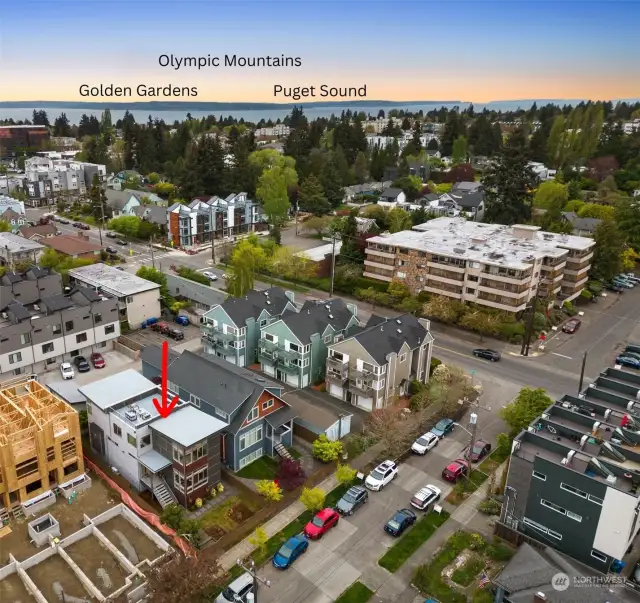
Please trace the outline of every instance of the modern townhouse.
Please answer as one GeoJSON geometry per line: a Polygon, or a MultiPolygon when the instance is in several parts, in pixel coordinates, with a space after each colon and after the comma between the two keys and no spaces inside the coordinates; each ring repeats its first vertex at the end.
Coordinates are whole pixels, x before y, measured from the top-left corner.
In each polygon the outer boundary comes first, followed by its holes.
{"type": "Polygon", "coordinates": [[[32,265],[28,270],[21,272],[7,272],[0,277],[0,311],[4,311],[9,304],[16,302],[26,305],[37,303],[43,297],[49,297],[63,292],[62,276],[50,269],[44,269],[32,265]]]}
{"type": "Polygon", "coordinates": [[[257,128],[253,134],[257,137],[276,137],[281,138],[286,137],[291,133],[291,128],[284,124],[277,124],[272,127],[257,128]]]}
{"type": "Polygon", "coordinates": [[[186,507],[192,506],[197,498],[203,498],[220,480],[220,433],[226,423],[203,412],[190,403],[181,399],[169,416],[163,419],[155,408],[154,400],[161,397],[160,387],[133,369],[129,369],[79,388],[86,401],[91,448],[128,480],[137,491],[150,491],[162,507],[176,503],[186,507]]]}
{"type": "Polygon", "coordinates": [[[69,270],[70,283],[91,288],[103,295],[116,298],[118,302],[120,320],[127,323],[130,328],[135,329],[139,328],[146,319],[160,317],[161,313],[160,297],[160,285],[102,263],[98,263],[69,270]]]}
{"type": "Polygon", "coordinates": [[[327,354],[327,346],[350,335],[360,324],[357,318],[357,307],[352,304],[345,304],[340,298],[323,301],[307,301],[297,314],[286,314],[280,319],[261,328],[258,356],[262,371],[278,380],[298,388],[303,388],[322,380],[324,376],[327,354]]]}
{"type": "Polygon", "coordinates": [[[225,199],[215,196],[205,196],[197,197],[187,205],[175,204],[167,209],[167,230],[169,240],[177,247],[189,247],[216,239],[254,231],[266,221],[260,204],[249,199],[247,193],[241,192],[237,194],[231,194],[225,199]]]}
{"type": "Polygon", "coordinates": [[[501,521],[507,526],[559,550],[606,575],[614,562],[623,559],[637,536],[640,524],[640,373],[608,368],[578,396],[566,395],[547,409],[514,439],[509,464],[501,521]]]}
{"type": "Polygon", "coordinates": [[[398,397],[407,394],[412,381],[426,382],[429,377],[433,338],[428,320],[417,318],[409,313],[395,318],[384,318],[373,315],[363,330],[341,341],[329,345],[326,363],[326,389],[331,396],[369,411],[384,408],[398,397]]]}
{"type": "Polygon", "coordinates": [[[35,241],[28,240],[23,237],[13,233],[5,232],[0,232],[0,265],[5,267],[9,270],[14,270],[22,264],[37,264],[39,257],[44,249],[43,245],[35,241]]]}
{"type": "Polygon", "coordinates": [[[258,344],[261,334],[261,328],[281,318],[285,312],[296,313],[297,309],[294,298],[294,293],[277,287],[262,291],[251,290],[242,298],[229,297],[222,303],[216,305],[204,314],[201,326],[201,332],[205,353],[215,355],[241,367],[248,366],[257,362],[258,344]]]}
{"type": "MultiPolygon", "coordinates": [[[[181,354],[171,353],[168,371],[168,389],[207,414],[224,423],[220,437],[221,462],[232,471],[237,471],[264,455],[289,457],[287,448],[291,447],[293,439],[293,423],[297,413],[282,398],[283,387],[247,369],[235,366],[215,356],[194,353],[186,351],[181,354]]],[[[141,354],[143,375],[156,380],[161,374],[161,349],[157,346],[147,346],[141,354]]]]}
{"type": "Polygon", "coordinates": [[[120,335],[120,324],[117,300],[101,296],[92,289],[79,287],[67,293],[59,293],[48,296],[41,295],[36,303],[22,303],[14,298],[4,307],[0,316],[0,378],[31,373],[36,374],[52,368],[56,364],[70,360],[77,356],[86,355],[107,349],[110,343],[120,335]]]}
{"type": "MultiPolygon", "coordinates": [[[[25,206],[24,202],[7,195],[0,192],[0,219],[6,219],[5,214],[6,210],[11,210],[17,214],[21,216],[25,216],[25,206]]],[[[6,178],[0,178],[0,191],[1,189],[6,178]]]]}
{"type": "Polygon", "coordinates": [[[441,217],[416,226],[413,230],[369,238],[367,244],[364,275],[382,281],[403,280],[414,294],[423,291],[515,313],[523,311],[530,299],[537,295],[551,300],[566,301],[576,298],[587,283],[595,242],[589,238],[544,232],[535,226],[527,225],[506,226],[469,221],[463,218],[441,217]]]}
{"type": "Polygon", "coordinates": [[[0,477],[0,522],[9,519],[9,513],[16,519],[36,513],[56,500],[54,490],[59,489],[64,494],[66,488],[85,478],[79,416],[74,409],[32,378],[22,378],[0,383],[0,477]]]}

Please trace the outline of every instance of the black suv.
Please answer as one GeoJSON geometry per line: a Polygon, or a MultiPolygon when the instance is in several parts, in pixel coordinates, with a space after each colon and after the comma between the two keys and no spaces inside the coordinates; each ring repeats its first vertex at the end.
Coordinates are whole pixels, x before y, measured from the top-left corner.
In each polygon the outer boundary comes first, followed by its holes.
{"type": "Polygon", "coordinates": [[[180,341],[184,339],[184,334],[181,330],[177,329],[170,329],[167,333],[168,336],[173,339],[177,341],[180,341]]]}
{"type": "Polygon", "coordinates": [[[480,358],[486,359],[490,361],[495,362],[500,361],[501,357],[500,353],[494,350],[488,349],[473,349],[473,355],[480,358]]]}
{"type": "Polygon", "coordinates": [[[353,486],[346,492],[338,502],[335,508],[341,515],[346,516],[353,514],[355,510],[368,501],[368,493],[366,489],[361,486],[353,486]]]}
{"type": "Polygon", "coordinates": [[[90,371],[90,365],[88,361],[82,356],[78,356],[74,358],[74,363],[80,373],[86,372],[90,371]]]}

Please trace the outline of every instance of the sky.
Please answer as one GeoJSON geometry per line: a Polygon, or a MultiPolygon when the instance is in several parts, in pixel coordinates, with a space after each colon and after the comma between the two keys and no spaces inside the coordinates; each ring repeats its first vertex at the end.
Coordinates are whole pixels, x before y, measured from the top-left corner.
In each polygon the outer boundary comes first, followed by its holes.
{"type": "Polygon", "coordinates": [[[29,0],[5,3],[0,21],[0,100],[111,100],[107,97],[82,98],[79,86],[131,86],[133,96],[116,100],[187,100],[233,102],[291,102],[289,98],[274,95],[274,85],[293,86],[367,87],[368,100],[455,100],[482,103],[494,100],[539,99],[615,99],[640,97],[640,0],[621,1],[559,0],[550,2],[526,0],[483,1],[291,0],[222,1],[214,0],[29,0]],[[159,66],[160,55],[178,56],[300,56],[303,65],[296,68],[185,68],[178,70],[159,66]],[[197,87],[197,98],[154,98],[138,96],[137,85],[197,87]]]}

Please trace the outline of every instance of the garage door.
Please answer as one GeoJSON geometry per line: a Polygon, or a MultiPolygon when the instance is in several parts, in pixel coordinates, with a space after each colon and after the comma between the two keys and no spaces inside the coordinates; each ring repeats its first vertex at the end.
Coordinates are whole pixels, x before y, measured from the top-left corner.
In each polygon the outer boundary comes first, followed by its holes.
{"type": "Polygon", "coordinates": [[[299,376],[295,374],[294,375],[288,374],[287,373],[286,381],[288,384],[293,386],[298,387],[299,383],[299,376]]]}
{"type": "Polygon", "coordinates": [[[343,399],[343,389],[341,386],[331,383],[330,385],[330,389],[329,393],[333,396],[340,399],[343,399]]]}
{"type": "Polygon", "coordinates": [[[275,374],[275,370],[273,366],[274,365],[264,364],[262,366],[262,371],[266,373],[267,375],[274,376],[275,374]]]}
{"type": "Polygon", "coordinates": [[[244,355],[240,355],[239,358],[238,365],[242,367],[246,366],[245,365],[245,357],[244,355]]]}
{"type": "Polygon", "coordinates": [[[366,410],[371,411],[373,408],[373,398],[366,398],[358,395],[357,400],[357,406],[358,406],[366,410]]]}
{"type": "Polygon", "coordinates": [[[232,364],[236,364],[236,357],[232,355],[228,355],[226,358],[226,360],[232,364]]]}

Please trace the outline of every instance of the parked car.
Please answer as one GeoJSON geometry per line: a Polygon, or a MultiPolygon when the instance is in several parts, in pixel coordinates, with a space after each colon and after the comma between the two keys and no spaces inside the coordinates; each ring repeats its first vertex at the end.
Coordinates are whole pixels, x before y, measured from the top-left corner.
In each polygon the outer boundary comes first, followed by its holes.
{"type": "Polygon", "coordinates": [[[368,501],[368,493],[366,489],[361,486],[353,486],[348,490],[336,504],[336,509],[341,515],[346,516],[352,515],[357,509],[368,501]]]}
{"type": "Polygon", "coordinates": [[[75,374],[71,364],[67,362],[63,362],[60,366],[60,370],[63,380],[72,379],[74,378],[75,374]]]}
{"type": "Polygon", "coordinates": [[[397,466],[392,460],[386,460],[370,472],[365,481],[365,486],[369,489],[375,491],[379,491],[396,477],[398,472],[397,466]]]}
{"type": "Polygon", "coordinates": [[[210,271],[205,271],[201,274],[209,279],[209,280],[214,281],[218,280],[218,278],[216,274],[210,271]]]}
{"type": "Polygon", "coordinates": [[[141,323],[141,328],[144,329],[158,323],[158,318],[153,317],[145,320],[141,323]]]}
{"type": "Polygon", "coordinates": [[[442,419],[429,431],[439,438],[445,437],[447,433],[453,432],[455,427],[453,419],[442,419]]]}
{"type": "Polygon", "coordinates": [[[441,490],[435,486],[429,484],[418,491],[412,498],[410,502],[412,506],[422,511],[427,510],[429,506],[438,501],[441,496],[441,490]]]}
{"type": "Polygon", "coordinates": [[[157,322],[153,324],[152,324],[150,328],[154,331],[158,332],[162,334],[167,334],[170,328],[169,324],[165,322],[157,322]]]}
{"type": "Polygon", "coordinates": [[[640,361],[636,358],[629,356],[623,355],[616,358],[616,363],[622,366],[630,367],[636,369],[640,369],[640,361]]]}
{"type": "Polygon", "coordinates": [[[215,603],[246,603],[248,594],[252,592],[252,588],[254,584],[254,578],[250,573],[245,572],[228,585],[215,600],[215,603]]]}
{"type": "Polygon", "coordinates": [[[308,549],[309,542],[303,534],[299,534],[288,539],[275,554],[272,560],[274,567],[281,569],[286,569],[302,554],[308,549]]]}
{"type": "Polygon", "coordinates": [[[607,290],[619,293],[625,292],[625,288],[612,282],[610,282],[604,284],[604,288],[607,290]]]}
{"type": "Polygon", "coordinates": [[[177,341],[180,341],[184,340],[184,334],[181,330],[177,329],[170,328],[166,334],[171,338],[177,341]]]}
{"type": "Polygon", "coordinates": [[[481,348],[473,350],[473,355],[479,358],[481,358],[494,362],[500,361],[501,357],[500,353],[496,351],[491,349],[486,349],[481,348]]]}
{"type": "Polygon", "coordinates": [[[93,366],[98,369],[100,368],[104,368],[106,365],[105,361],[103,357],[100,353],[92,353],[90,357],[90,360],[93,366]]]}
{"type": "Polygon", "coordinates": [[[81,227],[81,223],[79,222],[74,222],[73,221],[72,226],[76,228],[80,228],[81,227]]]}
{"type": "Polygon", "coordinates": [[[399,509],[393,516],[384,526],[384,530],[393,536],[400,536],[408,528],[414,524],[417,518],[415,513],[408,509],[399,509]]]}
{"type": "Polygon", "coordinates": [[[452,482],[456,482],[468,472],[469,465],[467,461],[463,459],[457,459],[452,462],[443,469],[442,474],[443,479],[452,482]]]}
{"type": "Polygon", "coordinates": [[[317,513],[311,521],[307,523],[304,529],[304,535],[309,539],[319,539],[332,528],[336,526],[339,520],[339,514],[334,508],[325,508],[317,513]]]}
{"type": "Polygon", "coordinates": [[[627,289],[631,289],[635,287],[635,283],[633,283],[627,279],[623,279],[619,277],[617,277],[613,279],[613,283],[627,289]]]}
{"type": "Polygon", "coordinates": [[[91,228],[88,224],[80,223],[79,228],[82,230],[90,230],[91,228]]]}
{"type": "Polygon", "coordinates": [[[118,237],[118,236],[116,233],[107,231],[109,232],[104,233],[106,234],[104,235],[109,238],[113,238],[114,239],[118,237]]]}
{"type": "Polygon", "coordinates": [[[80,373],[88,372],[90,370],[90,366],[89,363],[84,356],[78,356],[74,358],[74,363],[76,367],[80,373]]]}
{"type": "Polygon", "coordinates": [[[123,239],[118,239],[117,238],[116,243],[122,246],[124,246],[128,245],[127,241],[123,239]]]}
{"type": "Polygon", "coordinates": [[[438,436],[431,432],[427,432],[421,436],[412,444],[411,448],[412,452],[418,454],[423,455],[437,445],[439,440],[438,436]]]}
{"type": "Polygon", "coordinates": [[[576,318],[573,318],[568,321],[562,326],[562,330],[564,333],[571,334],[575,333],[579,328],[581,324],[580,320],[576,318]]]}
{"type": "Polygon", "coordinates": [[[477,462],[483,459],[491,450],[491,444],[486,442],[482,440],[477,440],[474,444],[470,452],[470,458],[472,462],[477,462]]]}
{"type": "Polygon", "coordinates": [[[116,248],[109,246],[108,245],[105,249],[106,252],[113,255],[117,255],[118,254],[118,250],[116,248]]]}
{"type": "Polygon", "coordinates": [[[626,273],[619,275],[622,277],[627,279],[635,284],[640,284],[640,277],[638,277],[633,273],[626,273]]]}
{"type": "Polygon", "coordinates": [[[619,355],[626,357],[635,358],[640,361],[640,353],[635,352],[627,350],[626,350],[621,354],[619,355]]]}
{"type": "Polygon", "coordinates": [[[179,315],[175,317],[175,322],[183,326],[186,326],[190,324],[190,321],[188,317],[180,315],[179,315]]]}

